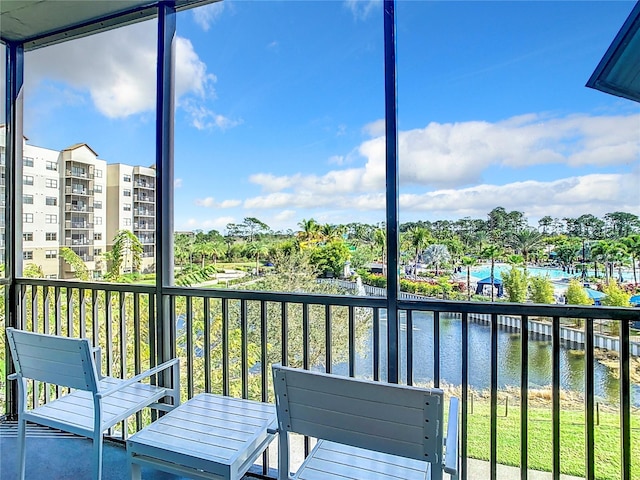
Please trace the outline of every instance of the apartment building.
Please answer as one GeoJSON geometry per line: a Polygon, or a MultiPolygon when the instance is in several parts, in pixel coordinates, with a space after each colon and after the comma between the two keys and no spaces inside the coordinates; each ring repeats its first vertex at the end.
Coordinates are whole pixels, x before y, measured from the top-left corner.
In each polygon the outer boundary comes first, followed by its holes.
{"type": "MultiPolygon", "coordinates": [[[[118,163],[107,165],[107,210],[109,214],[107,222],[107,238],[112,242],[117,232],[124,229],[133,231],[143,247],[141,268],[142,273],[154,271],[155,259],[155,169],[141,166],[134,166],[118,163]]],[[[123,273],[131,272],[131,265],[123,263],[123,273]]],[[[111,247],[112,243],[108,243],[107,248],[111,247]]]]}
{"type": "MultiPolygon", "coordinates": [[[[60,247],[68,247],[82,259],[93,278],[101,278],[107,267],[104,256],[118,230],[127,228],[138,237],[144,248],[141,270],[152,271],[154,267],[155,237],[155,171],[150,168],[118,164],[108,165],[88,144],[80,143],[60,151],[29,145],[25,137],[23,147],[22,184],[17,186],[23,202],[18,206],[18,214],[22,216],[22,256],[24,269],[31,263],[39,266],[46,278],[75,278],[74,268],[60,256],[60,247]]],[[[5,220],[4,196],[6,167],[4,127],[0,125],[0,194],[3,203],[0,207],[0,255],[4,260],[5,220]]],[[[123,267],[130,270],[131,265],[123,267]]]]}

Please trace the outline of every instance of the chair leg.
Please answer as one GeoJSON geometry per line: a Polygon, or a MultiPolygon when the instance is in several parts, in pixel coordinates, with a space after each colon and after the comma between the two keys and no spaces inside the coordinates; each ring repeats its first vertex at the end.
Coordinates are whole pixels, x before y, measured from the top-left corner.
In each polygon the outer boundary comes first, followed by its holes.
{"type": "Polygon", "coordinates": [[[25,480],[26,460],[26,421],[19,418],[18,423],[18,452],[19,470],[18,468],[19,473],[18,480],[25,480]]]}
{"type": "Polygon", "coordinates": [[[93,468],[94,472],[93,479],[96,480],[101,480],[102,468],[103,435],[100,431],[93,439],[93,468]]]}

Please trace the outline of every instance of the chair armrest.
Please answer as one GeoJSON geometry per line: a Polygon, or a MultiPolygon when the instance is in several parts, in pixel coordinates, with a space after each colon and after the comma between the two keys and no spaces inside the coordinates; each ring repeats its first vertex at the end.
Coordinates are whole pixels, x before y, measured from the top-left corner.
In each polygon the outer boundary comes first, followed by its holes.
{"type": "Polygon", "coordinates": [[[445,441],[446,449],[444,471],[454,476],[458,474],[458,440],[459,436],[458,427],[458,420],[459,400],[453,396],[450,400],[448,421],[446,437],[445,441]]]}
{"type": "Polygon", "coordinates": [[[108,390],[96,393],[96,398],[103,398],[113,394],[124,388],[139,382],[144,379],[156,374],[179,363],[179,358],[175,358],[170,360],[148,370],[137,375],[127,380],[108,390]]]}

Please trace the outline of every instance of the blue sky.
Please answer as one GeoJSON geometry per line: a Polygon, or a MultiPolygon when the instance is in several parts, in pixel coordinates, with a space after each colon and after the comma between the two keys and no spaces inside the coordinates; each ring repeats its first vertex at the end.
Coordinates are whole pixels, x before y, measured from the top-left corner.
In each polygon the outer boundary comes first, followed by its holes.
{"type": "MultiPolygon", "coordinates": [[[[400,192],[400,221],[481,218],[496,206],[523,211],[533,226],[541,216],[576,217],[587,212],[599,216],[619,210],[640,214],[640,105],[583,86],[634,6],[631,1],[575,2],[457,2],[399,1],[396,8],[400,192]]],[[[384,220],[384,109],[382,3],[375,1],[231,1],[180,13],[178,20],[175,149],[175,226],[177,230],[216,229],[224,233],[225,225],[248,216],[259,218],[275,230],[295,229],[302,219],[314,218],[321,223],[377,223],[384,220]]],[[[150,22],[26,54],[25,134],[33,145],[57,149],[85,141],[108,162],[150,165],[154,160],[154,123],[155,25],[150,22]]]]}

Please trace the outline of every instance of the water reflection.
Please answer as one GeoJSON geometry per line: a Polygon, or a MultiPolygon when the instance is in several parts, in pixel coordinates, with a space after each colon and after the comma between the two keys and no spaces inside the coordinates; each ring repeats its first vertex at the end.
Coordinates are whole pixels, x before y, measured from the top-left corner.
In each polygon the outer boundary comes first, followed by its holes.
{"type": "MultiPolygon", "coordinates": [[[[452,315],[440,315],[440,363],[441,381],[455,385],[461,384],[461,320],[452,315]]],[[[413,358],[415,383],[428,383],[433,381],[433,317],[432,313],[413,312],[413,358]]],[[[470,322],[469,327],[469,383],[471,388],[479,390],[489,389],[491,371],[490,364],[491,358],[490,327],[470,322]]],[[[499,329],[498,336],[498,385],[500,389],[520,386],[520,359],[521,353],[520,334],[499,329]]],[[[552,345],[550,339],[529,339],[529,388],[543,388],[552,384],[552,345]]],[[[576,346],[561,345],[560,358],[561,389],[583,393],[585,380],[584,350],[576,346]]],[[[594,364],[595,393],[597,401],[619,404],[620,383],[611,370],[596,360],[594,364]]],[[[357,357],[356,368],[357,375],[370,376],[372,371],[371,339],[368,352],[363,352],[357,357]]],[[[386,380],[386,318],[382,316],[380,326],[381,378],[386,380]]],[[[401,315],[401,359],[406,358],[406,319],[401,315]]],[[[632,404],[640,407],[640,385],[632,384],[632,404]]],[[[405,360],[401,360],[401,379],[406,382],[405,360]]]]}

